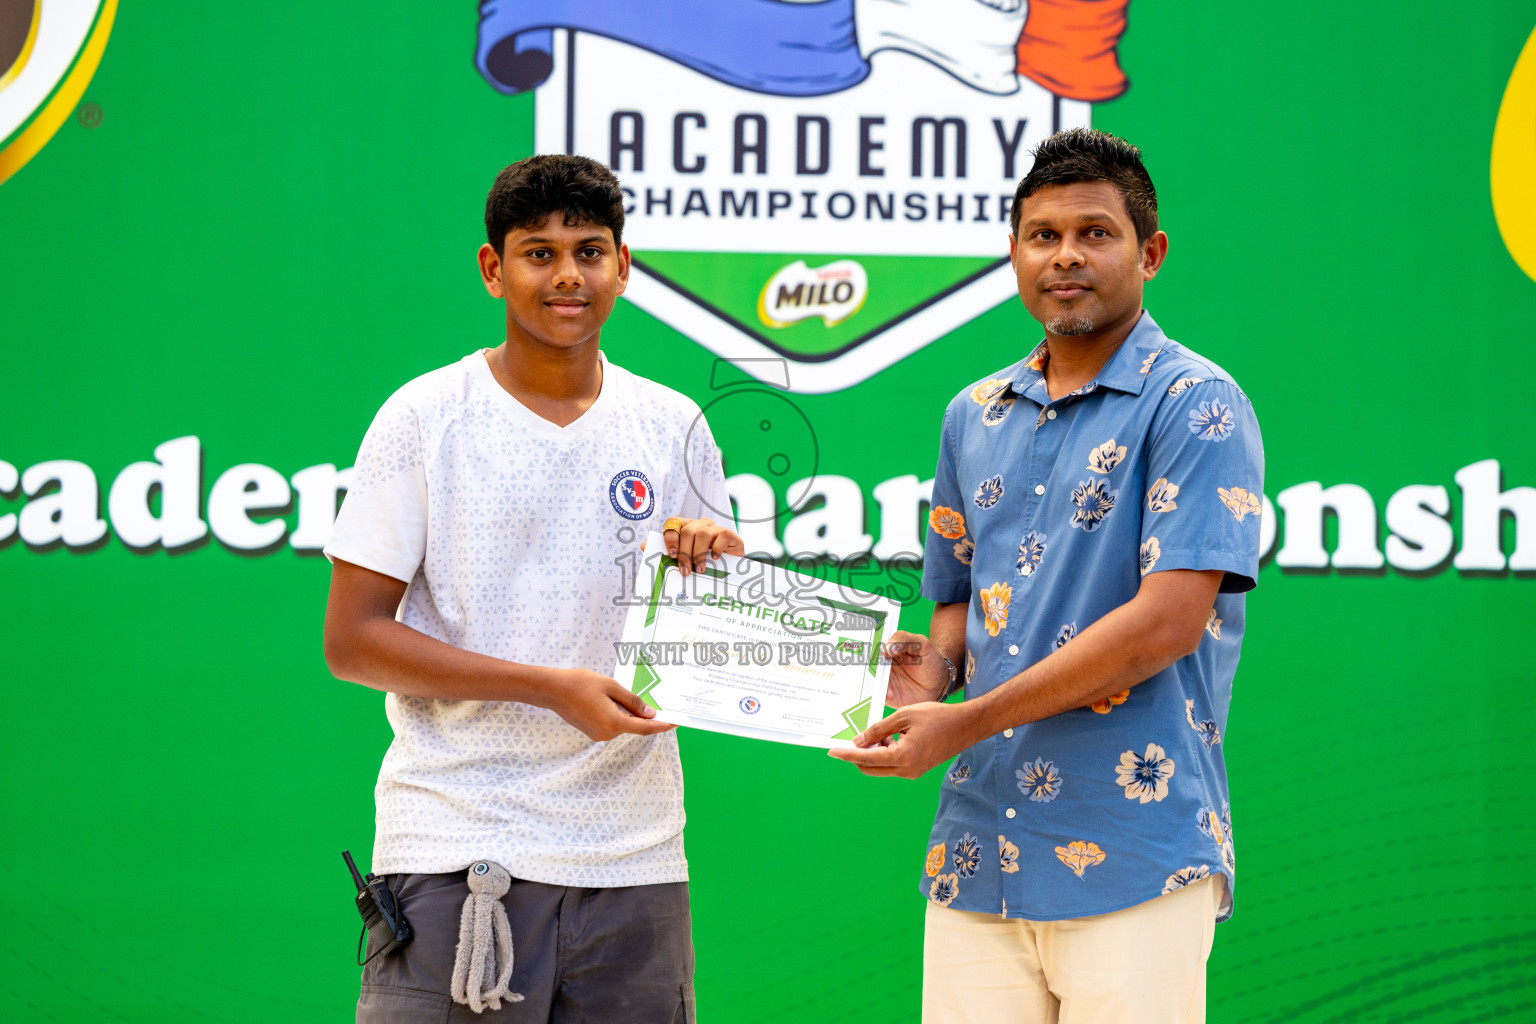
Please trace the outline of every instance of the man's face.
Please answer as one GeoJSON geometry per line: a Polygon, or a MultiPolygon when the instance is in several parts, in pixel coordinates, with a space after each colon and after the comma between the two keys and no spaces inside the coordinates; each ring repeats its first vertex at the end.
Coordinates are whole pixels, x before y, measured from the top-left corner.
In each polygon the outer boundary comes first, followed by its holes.
{"type": "Polygon", "coordinates": [[[490,245],[482,246],[479,255],[483,281],[489,293],[506,301],[508,341],[524,341],[566,350],[596,338],[627,283],[631,263],[627,247],[615,245],[611,229],[584,223],[567,227],[559,214],[549,216],[543,224],[509,230],[500,257],[490,245]]]}
{"type": "Polygon", "coordinates": [[[1010,254],[1023,304],[1051,335],[1065,336],[1097,335],[1134,321],[1141,310],[1144,283],[1156,275],[1167,249],[1167,238],[1160,230],[1138,245],[1133,224],[1117,189],[1106,181],[1047,186],[1023,201],[1017,236],[1010,238],[1010,254]]]}

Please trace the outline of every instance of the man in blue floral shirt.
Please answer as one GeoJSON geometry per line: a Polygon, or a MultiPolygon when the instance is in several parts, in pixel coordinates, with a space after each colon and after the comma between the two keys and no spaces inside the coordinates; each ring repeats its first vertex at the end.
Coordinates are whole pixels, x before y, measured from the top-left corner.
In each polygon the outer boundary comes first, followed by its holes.
{"type": "Polygon", "coordinates": [[[924,1021],[1180,1022],[1204,1020],[1205,969],[1216,921],[1231,915],[1234,857],[1222,743],[1244,626],[1244,599],[1258,572],[1263,460],[1259,430],[1248,400],[1228,373],[1165,336],[1142,306],[1143,287],[1162,266],[1169,242],[1157,227],[1156,194],[1136,148],[1106,133],[1077,128],[1048,139],[1016,193],[1010,249],[1023,303],[1046,331],[1033,353],[959,394],[946,409],[930,513],[922,593],[936,603],[928,637],[896,633],[890,700],[897,712],[860,735],[857,748],[831,751],[869,774],[913,778],[950,759],[920,880],[928,900],[923,997],[924,1021]],[[964,702],[941,702],[963,684],[964,702]]]}

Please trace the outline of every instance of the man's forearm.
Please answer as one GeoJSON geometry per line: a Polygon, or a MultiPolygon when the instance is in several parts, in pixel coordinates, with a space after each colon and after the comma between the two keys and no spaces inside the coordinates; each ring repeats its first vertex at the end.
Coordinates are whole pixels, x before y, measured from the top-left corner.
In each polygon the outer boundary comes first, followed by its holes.
{"type": "Polygon", "coordinates": [[[968,605],[962,602],[949,604],[937,604],[931,618],[929,630],[929,639],[935,650],[952,662],[963,676],[964,666],[966,625],[968,605]]]}
{"type": "Polygon", "coordinates": [[[1134,687],[1198,648],[1207,611],[1214,598],[1221,574],[1189,572],[1156,581],[1166,586],[1144,589],[1134,599],[1106,614],[1063,646],[987,694],[965,704],[972,717],[969,729],[976,741],[1007,729],[1082,707],[1134,687]]]}

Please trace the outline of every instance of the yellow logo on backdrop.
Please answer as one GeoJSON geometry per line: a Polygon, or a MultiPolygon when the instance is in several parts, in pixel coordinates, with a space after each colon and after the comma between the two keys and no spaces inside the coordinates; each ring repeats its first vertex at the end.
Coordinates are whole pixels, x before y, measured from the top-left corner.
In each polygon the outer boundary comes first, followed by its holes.
{"type": "Polygon", "coordinates": [[[48,143],[80,101],[99,64],[113,24],[118,1],[72,2],[65,0],[0,0],[0,184],[8,179],[48,143]]]}
{"type": "Polygon", "coordinates": [[[1527,275],[1536,281],[1536,31],[1533,31],[1515,65],[1499,110],[1493,136],[1490,172],[1492,200],[1496,221],[1506,246],[1515,261],[1527,275]]]}

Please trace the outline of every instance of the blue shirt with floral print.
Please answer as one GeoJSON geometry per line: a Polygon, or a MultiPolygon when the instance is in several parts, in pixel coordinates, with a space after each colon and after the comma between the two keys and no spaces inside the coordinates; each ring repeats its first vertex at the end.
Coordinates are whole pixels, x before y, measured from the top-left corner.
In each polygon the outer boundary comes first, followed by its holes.
{"type": "Polygon", "coordinates": [[[1228,879],[1220,919],[1230,916],[1234,852],[1222,743],[1244,626],[1244,592],[1254,587],[1259,562],[1263,461],[1260,432],[1249,402],[1228,373],[1165,336],[1146,312],[1094,381],[1052,402],[1043,377],[1046,347],[957,396],[946,409],[927,534],[922,594],[939,603],[969,602],[963,675],[968,699],[985,694],[1066,644],[1098,619],[1134,597],[1145,574],[1175,569],[1226,572],[1198,650],[1130,689],[1108,699],[992,736],[960,754],[946,771],[920,886],[929,899],[953,908],[1040,920],[1084,917],[1123,909],[1216,873],[1228,879]]]}

